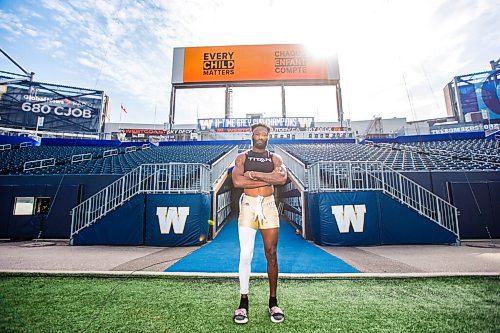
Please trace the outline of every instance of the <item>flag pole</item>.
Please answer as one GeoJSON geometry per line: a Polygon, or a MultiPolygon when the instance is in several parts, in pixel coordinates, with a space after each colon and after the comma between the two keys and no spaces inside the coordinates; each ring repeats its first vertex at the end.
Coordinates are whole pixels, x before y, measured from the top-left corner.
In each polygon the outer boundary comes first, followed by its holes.
{"type": "MultiPolygon", "coordinates": [[[[122,113],[122,110],[120,110],[119,113],[120,114],[119,121],[119,130],[121,130],[122,113]]],[[[120,105],[121,105],[122,108],[122,101],[120,105]]]]}

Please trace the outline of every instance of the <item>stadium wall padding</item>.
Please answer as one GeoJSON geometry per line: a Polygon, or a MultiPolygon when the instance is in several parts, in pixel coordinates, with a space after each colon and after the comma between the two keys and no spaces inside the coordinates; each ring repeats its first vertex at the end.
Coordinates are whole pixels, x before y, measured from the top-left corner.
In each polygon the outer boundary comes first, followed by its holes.
{"type": "Polygon", "coordinates": [[[491,237],[498,239],[500,238],[500,206],[499,202],[500,196],[500,182],[489,182],[488,187],[489,185],[490,200],[493,215],[492,226],[490,230],[491,237]]]}
{"type": "Polygon", "coordinates": [[[56,175],[36,175],[30,176],[22,175],[17,176],[0,176],[0,199],[2,203],[0,210],[0,238],[23,238],[28,239],[38,237],[40,231],[42,232],[40,237],[45,239],[58,238],[70,238],[71,221],[70,210],[80,202],[86,199],[117,179],[120,176],[112,175],[68,175],[64,176],[56,175]],[[18,216],[13,215],[15,198],[23,196],[34,197],[50,197],[52,206],[47,216],[40,215],[18,216]]]}
{"type": "Polygon", "coordinates": [[[146,199],[145,242],[145,246],[165,246],[169,247],[178,246],[187,246],[200,245],[206,242],[208,234],[211,202],[210,195],[206,194],[148,194],[146,199]],[[157,207],[170,207],[176,210],[180,207],[189,207],[189,214],[186,219],[182,233],[177,234],[172,226],[169,227],[168,233],[162,234],[160,228],[160,224],[157,207]]]}
{"type": "MultiPolygon", "coordinates": [[[[320,245],[341,246],[358,246],[400,244],[453,244],[457,242],[456,236],[451,232],[433,222],[406,206],[378,191],[358,192],[332,192],[308,193],[309,217],[309,224],[311,225],[313,241],[320,245]],[[340,209],[347,209],[346,206],[356,206],[363,206],[366,211],[364,215],[364,223],[359,223],[362,227],[356,232],[353,227],[352,223],[346,222],[349,226],[348,232],[340,232],[340,225],[342,224],[332,212],[332,206],[343,207],[340,209]]],[[[358,219],[362,208],[356,207],[358,219]]]]}
{"type": "Polygon", "coordinates": [[[2,203],[0,210],[0,238],[11,238],[13,239],[22,238],[26,239],[37,238],[39,234],[41,238],[69,238],[71,223],[70,211],[77,203],[80,185],[71,185],[58,187],[51,185],[41,185],[21,186],[5,185],[0,187],[0,199],[2,203]],[[16,216],[13,214],[15,197],[25,196],[30,197],[47,197],[54,198],[57,191],[57,197],[62,200],[56,200],[47,215],[36,215],[16,216]]]}
{"type": "Polygon", "coordinates": [[[31,142],[33,146],[37,146],[41,144],[40,143],[34,139],[27,137],[16,136],[12,136],[0,135],[0,144],[5,144],[18,145],[24,142],[31,142]]]}
{"type": "Polygon", "coordinates": [[[379,218],[380,211],[377,200],[376,193],[372,192],[344,192],[340,193],[321,193],[318,195],[319,223],[319,231],[321,234],[322,245],[350,246],[351,245],[376,245],[380,244],[379,226],[380,216],[379,218]],[[340,233],[339,229],[337,225],[336,219],[332,213],[332,206],[338,206],[341,205],[366,205],[366,213],[364,217],[364,225],[363,232],[353,232],[351,224],[349,233],[340,233]]]}
{"type": "Polygon", "coordinates": [[[500,191],[495,190],[498,185],[494,185],[500,183],[500,171],[448,171],[408,172],[404,171],[403,174],[442,198],[447,201],[450,195],[451,203],[459,209],[459,227],[461,239],[489,239],[490,236],[486,230],[485,225],[490,229],[491,238],[500,238],[500,213],[497,212],[500,206],[495,203],[500,202],[500,191]],[[473,185],[484,183],[490,184],[483,188],[473,185]],[[477,204],[480,207],[489,207],[480,210],[481,214],[477,208],[477,204]],[[456,183],[465,185],[459,187],[453,185],[456,183]],[[489,210],[493,211],[492,215],[485,212],[489,210]]]}
{"type": "MultiPolygon", "coordinates": [[[[39,216],[15,216],[12,214],[10,218],[9,224],[8,233],[9,238],[29,238],[36,237],[38,232],[41,227],[40,223],[41,223],[39,216]]],[[[12,194],[14,198],[17,197],[27,197],[40,195],[41,196],[45,196],[46,185],[35,185],[30,187],[22,186],[14,186],[12,194]]]]}
{"type": "Polygon", "coordinates": [[[81,139],[59,138],[41,138],[41,145],[54,146],[94,146],[113,147],[117,147],[122,143],[118,140],[101,140],[81,139]]]}
{"type": "Polygon", "coordinates": [[[141,194],[135,196],[123,205],[108,214],[88,227],[83,229],[77,234],[73,236],[73,245],[143,245],[145,195],[141,194]]]}
{"type": "Polygon", "coordinates": [[[12,215],[13,203],[13,191],[12,186],[0,186],[0,202],[3,202],[0,206],[0,238],[8,238],[8,231],[10,223],[10,216],[12,215]]]}
{"type": "Polygon", "coordinates": [[[138,147],[142,147],[142,145],[146,144],[150,147],[151,147],[155,146],[149,142],[143,142],[131,141],[129,142],[122,142],[120,143],[120,147],[130,147],[134,146],[138,147]]]}
{"type": "Polygon", "coordinates": [[[500,206],[499,202],[500,196],[500,182],[484,182],[462,183],[451,182],[452,197],[455,204],[459,209],[459,226],[461,239],[481,239],[500,238],[500,206]]]}
{"type": "Polygon", "coordinates": [[[133,245],[162,246],[167,247],[200,245],[206,242],[208,231],[208,220],[210,216],[210,194],[141,194],[134,197],[126,203],[78,233],[73,237],[73,245],[133,245]],[[160,224],[166,220],[160,220],[158,208],[174,208],[173,213],[177,221],[168,225],[166,234],[161,233],[160,224]],[[180,207],[189,207],[189,214],[184,222],[181,218],[177,219],[179,215],[177,209],[180,207]],[[182,232],[176,233],[173,224],[180,222],[183,227],[182,232]]]}
{"type": "Polygon", "coordinates": [[[457,239],[456,235],[410,208],[389,197],[382,193],[378,192],[377,197],[380,209],[380,245],[386,245],[409,244],[457,244],[457,239]]]}
{"type": "Polygon", "coordinates": [[[32,185],[28,186],[0,185],[0,199],[2,203],[0,210],[0,238],[23,239],[29,239],[38,237],[45,238],[69,238],[71,218],[70,220],[69,210],[75,206],[77,201],[79,186],[62,186],[57,188],[51,185],[32,185]],[[53,197],[58,190],[58,197],[64,200],[56,200],[48,215],[14,215],[14,205],[16,197],[53,197]]]}

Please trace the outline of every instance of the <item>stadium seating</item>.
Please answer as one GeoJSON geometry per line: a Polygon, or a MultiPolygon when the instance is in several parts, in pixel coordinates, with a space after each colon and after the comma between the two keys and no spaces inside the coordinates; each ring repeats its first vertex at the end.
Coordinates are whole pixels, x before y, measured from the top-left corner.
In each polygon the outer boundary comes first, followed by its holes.
{"type": "MultiPolygon", "coordinates": [[[[142,164],[175,162],[184,163],[198,163],[211,164],[234,147],[234,142],[222,145],[208,144],[164,145],[150,149],[127,152],[127,147],[107,146],[60,146],[44,145],[0,151],[0,174],[124,174],[142,164]],[[24,162],[55,157],[55,166],[23,171],[24,162]],[[76,163],[70,163],[73,155],[91,153],[90,159],[76,163]],[[105,157],[105,151],[117,149],[114,156],[105,157]]],[[[412,171],[419,170],[500,170],[500,142],[495,140],[477,139],[441,141],[398,143],[368,143],[364,144],[342,143],[284,143],[276,144],[308,165],[321,161],[357,161],[362,160],[379,161],[396,170],[412,171]]],[[[238,147],[240,152],[251,148],[251,143],[239,143],[238,147]]],[[[269,150],[274,151],[273,145],[269,145],[269,150]]]]}
{"type": "Polygon", "coordinates": [[[125,153],[126,147],[76,147],[54,146],[24,148],[15,150],[14,154],[10,154],[6,160],[13,162],[0,164],[3,173],[20,174],[125,174],[142,164],[175,162],[184,163],[198,163],[211,164],[230,150],[235,145],[177,145],[175,146],[163,146],[151,149],[141,150],[125,153]],[[55,157],[58,164],[54,166],[24,171],[21,169],[25,161],[41,159],[55,157]],[[71,164],[71,156],[88,152],[92,153],[92,159],[71,164]],[[111,149],[118,149],[117,156],[103,157],[104,151],[111,149]]]}
{"type": "Polygon", "coordinates": [[[18,173],[23,171],[24,162],[46,159],[55,158],[55,164],[64,164],[71,163],[71,157],[78,154],[89,153],[96,157],[102,156],[102,152],[111,148],[109,147],[70,146],[34,146],[32,147],[20,148],[3,151],[0,151],[0,173],[4,174],[11,173],[18,173]]]}
{"type": "Polygon", "coordinates": [[[292,154],[307,165],[320,161],[378,161],[396,170],[412,171],[419,170],[496,170],[500,169],[500,165],[492,162],[497,161],[493,159],[498,157],[498,143],[492,142],[483,142],[487,140],[471,140],[469,148],[461,148],[463,143],[451,141],[445,142],[434,142],[416,143],[412,145],[390,144],[357,144],[335,143],[300,144],[279,144],[278,146],[292,154]],[[489,161],[469,158],[471,149],[475,151],[477,155],[489,155],[489,161]],[[437,154],[436,148],[420,149],[403,149],[407,147],[426,147],[425,143],[432,147],[439,147],[448,154],[437,154]],[[468,160],[464,158],[468,151],[468,160]]]}
{"type": "Polygon", "coordinates": [[[500,163],[500,141],[495,140],[473,139],[468,140],[438,141],[407,143],[406,145],[395,144],[395,148],[403,149],[408,146],[412,147],[416,147],[419,151],[427,153],[444,152],[448,152],[451,156],[468,159],[500,163]]]}

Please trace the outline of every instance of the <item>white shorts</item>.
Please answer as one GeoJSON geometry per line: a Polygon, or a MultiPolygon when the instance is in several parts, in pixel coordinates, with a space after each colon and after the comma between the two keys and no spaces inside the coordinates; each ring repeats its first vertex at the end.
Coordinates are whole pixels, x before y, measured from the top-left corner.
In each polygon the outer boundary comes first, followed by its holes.
{"type": "Polygon", "coordinates": [[[256,230],[259,229],[264,229],[279,228],[279,216],[275,201],[274,194],[266,197],[259,196],[255,197],[249,196],[243,193],[240,199],[239,204],[240,211],[238,221],[238,226],[247,226],[256,230]]]}

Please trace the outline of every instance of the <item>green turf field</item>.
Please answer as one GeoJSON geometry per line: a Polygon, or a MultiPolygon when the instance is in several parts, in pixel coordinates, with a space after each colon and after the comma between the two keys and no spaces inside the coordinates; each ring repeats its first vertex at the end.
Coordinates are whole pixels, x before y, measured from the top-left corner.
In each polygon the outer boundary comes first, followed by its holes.
{"type": "Polygon", "coordinates": [[[285,323],[271,324],[267,314],[267,279],[252,279],[250,298],[250,323],[238,327],[232,323],[232,313],[238,302],[238,284],[236,279],[210,278],[160,278],[136,277],[126,278],[19,276],[1,275],[0,280],[0,332],[234,332],[458,332],[500,332],[500,277],[381,279],[358,278],[354,279],[302,280],[280,279],[278,301],[286,314],[285,323]]]}

